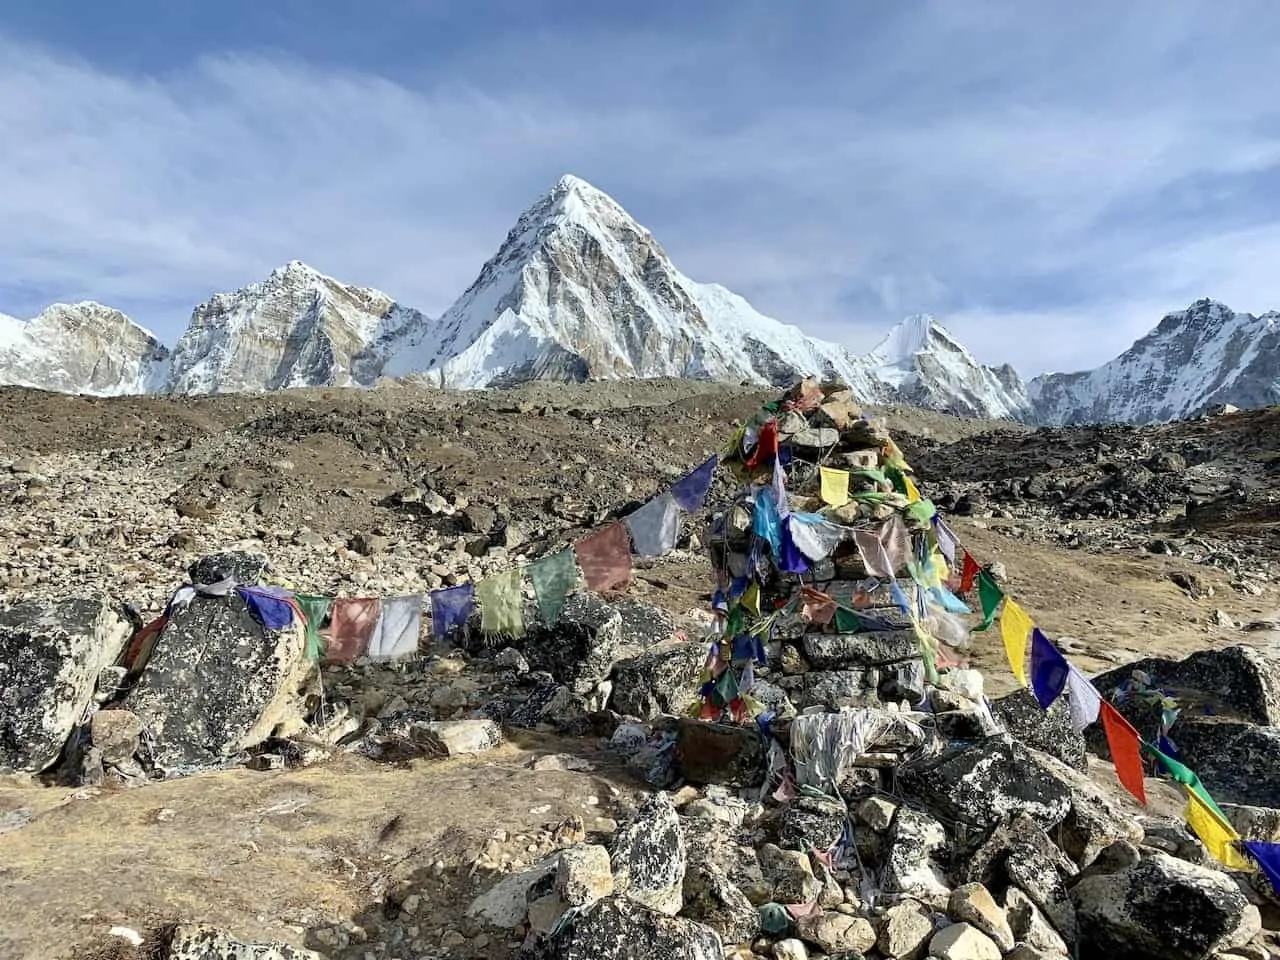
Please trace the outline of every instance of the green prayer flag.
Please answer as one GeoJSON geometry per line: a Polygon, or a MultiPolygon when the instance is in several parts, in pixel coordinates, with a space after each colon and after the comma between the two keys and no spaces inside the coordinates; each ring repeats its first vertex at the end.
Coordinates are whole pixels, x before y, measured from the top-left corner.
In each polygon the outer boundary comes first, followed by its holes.
{"type": "Polygon", "coordinates": [[[481,628],[484,633],[519,637],[524,634],[523,601],[520,584],[521,568],[513,567],[505,573],[487,578],[477,585],[476,596],[481,608],[481,628]]]}
{"type": "Polygon", "coordinates": [[[716,682],[714,687],[718,702],[716,706],[726,706],[739,696],[740,684],[732,666],[729,666],[716,682]]]}
{"type": "Polygon", "coordinates": [[[547,625],[553,625],[558,621],[568,595],[576,584],[578,573],[572,549],[566,548],[556,553],[542,558],[528,565],[528,571],[540,613],[547,625]]]}
{"type": "Polygon", "coordinates": [[[1196,773],[1188,767],[1176,760],[1166,755],[1158,749],[1144,741],[1142,746],[1153,754],[1169,774],[1174,781],[1183,785],[1193,792],[1210,808],[1226,822],[1230,822],[1203,785],[1196,773]]]}
{"type": "Polygon", "coordinates": [[[841,607],[837,607],[835,618],[837,632],[844,634],[861,632],[863,630],[862,621],[854,612],[841,607]]]}
{"type": "Polygon", "coordinates": [[[905,475],[902,470],[894,466],[886,466],[884,472],[891,483],[895,491],[900,494],[906,496],[908,492],[905,475]]]}
{"type": "Polygon", "coordinates": [[[296,595],[295,599],[306,620],[305,632],[306,642],[306,657],[316,663],[323,658],[325,645],[319,633],[321,626],[332,608],[333,598],[317,596],[296,595]]]}
{"type": "Polygon", "coordinates": [[[979,596],[984,619],[980,626],[973,628],[973,631],[982,631],[990,628],[994,620],[995,614],[1001,602],[1004,598],[1004,594],[995,581],[986,570],[979,572],[978,581],[979,596]]]}

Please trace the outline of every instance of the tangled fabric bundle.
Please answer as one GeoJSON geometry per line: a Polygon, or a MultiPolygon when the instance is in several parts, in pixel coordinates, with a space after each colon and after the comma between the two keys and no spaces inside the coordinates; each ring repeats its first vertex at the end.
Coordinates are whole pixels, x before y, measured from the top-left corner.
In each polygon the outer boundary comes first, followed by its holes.
{"type": "Polygon", "coordinates": [[[838,784],[851,774],[858,759],[877,745],[891,738],[897,746],[907,745],[915,750],[925,746],[928,736],[920,724],[904,716],[867,708],[831,713],[804,715],[796,718],[790,726],[790,744],[797,785],[824,789],[838,784]]]}

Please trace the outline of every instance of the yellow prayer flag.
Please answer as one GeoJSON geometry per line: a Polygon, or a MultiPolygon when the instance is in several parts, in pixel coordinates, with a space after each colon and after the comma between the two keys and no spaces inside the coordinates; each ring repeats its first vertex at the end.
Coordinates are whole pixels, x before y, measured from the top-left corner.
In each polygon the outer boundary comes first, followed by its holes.
{"type": "Polygon", "coordinates": [[[1232,826],[1222,819],[1195,792],[1186,789],[1187,805],[1185,816],[1188,824],[1212,856],[1229,869],[1252,871],[1253,865],[1234,845],[1240,838],[1232,826]]]}
{"type": "Polygon", "coordinates": [[[749,612],[758,617],[761,615],[761,597],[758,583],[753,580],[744,592],[740,601],[741,605],[749,612]]]}
{"type": "Polygon", "coordinates": [[[1000,621],[1001,632],[1008,658],[1014,674],[1024,688],[1028,685],[1025,668],[1025,664],[1029,635],[1034,625],[1030,618],[1015,601],[1006,597],[1000,621]]]}
{"type": "Polygon", "coordinates": [[[913,482],[910,476],[904,473],[903,479],[906,490],[906,495],[909,502],[916,502],[922,499],[920,494],[917,488],[913,482]]]}
{"type": "Polygon", "coordinates": [[[850,475],[848,471],[824,467],[820,467],[820,492],[822,500],[829,505],[836,507],[843,506],[849,502],[849,489],[850,475]]]}

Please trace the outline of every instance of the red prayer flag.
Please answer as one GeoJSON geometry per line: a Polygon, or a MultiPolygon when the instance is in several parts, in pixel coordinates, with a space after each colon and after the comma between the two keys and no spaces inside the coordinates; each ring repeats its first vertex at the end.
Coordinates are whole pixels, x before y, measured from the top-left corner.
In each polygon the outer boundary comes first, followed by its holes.
{"type": "Polygon", "coordinates": [[[599,594],[626,587],[631,575],[630,542],[626,526],[620,522],[616,522],[581,539],[574,544],[574,550],[588,588],[599,594]]]}
{"type": "Polygon", "coordinates": [[[974,587],[977,579],[981,572],[981,568],[968,551],[964,551],[960,589],[961,594],[968,594],[974,587]]]}
{"type": "Polygon", "coordinates": [[[323,659],[327,662],[352,663],[366,652],[375,627],[381,615],[381,599],[375,598],[339,598],[334,600],[329,627],[325,634],[326,645],[323,659]]]}
{"type": "Polygon", "coordinates": [[[1144,771],[1140,753],[1140,738],[1138,732],[1108,701],[1102,700],[1100,714],[1116,774],[1122,785],[1145,806],[1144,771]]]}
{"type": "Polygon", "coordinates": [[[778,452],[778,426],[776,419],[769,421],[759,428],[756,447],[746,461],[746,465],[753,468],[762,465],[772,463],[778,452]]]}

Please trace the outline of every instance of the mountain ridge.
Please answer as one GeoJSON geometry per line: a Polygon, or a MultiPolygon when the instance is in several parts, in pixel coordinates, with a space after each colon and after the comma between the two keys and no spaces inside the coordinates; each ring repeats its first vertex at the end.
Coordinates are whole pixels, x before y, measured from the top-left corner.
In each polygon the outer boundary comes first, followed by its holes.
{"type": "Polygon", "coordinates": [[[1280,314],[1244,315],[1207,298],[1168,315],[1120,356],[1091,371],[1043,374],[1026,382],[1010,365],[984,365],[932,315],[918,313],[901,320],[865,355],[755,311],[743,297],[717,284],[694,281],[675,266],[658,240],[614,199],[581,178],[568,173],[523,212],[468,288],[436,319],[378,290],[342,282],[294,259],[238,290],[213,294],[193,309],[188,325],[172,349],[119,311],[91,302],[53,305],[28,322],[0,314],[0,382],[95,395],[154,393],[182,395],[286,389],[303,386],[362,387],[385,377],[417,377],[430,384],[461,389],[509,385],[535,379],[570,380],[672,377],[783,385],[804,374],[841,378],[864,403],[901,403],[958,415],[1050,425],[1117,421],[1144,422],[1189,415],[1221,402],[1251,407],[1280,401],[1280,314]]]}

